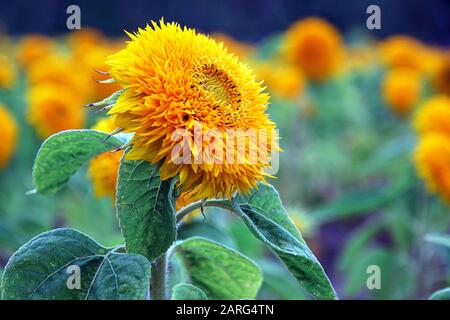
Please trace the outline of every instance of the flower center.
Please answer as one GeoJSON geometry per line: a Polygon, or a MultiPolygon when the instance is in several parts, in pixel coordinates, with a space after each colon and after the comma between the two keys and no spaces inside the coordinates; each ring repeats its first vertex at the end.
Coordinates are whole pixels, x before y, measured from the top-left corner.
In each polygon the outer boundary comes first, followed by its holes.
{"type": "Polygon", "coordinates": [[[197,74],[199,80],[199,84],[207,91],[208,91],[217,102],[225,106],[230,106],[238,108],[238,106],[241,101],[241,96],[235,84],[234,83],[223,70],[218,69],[214,64],[204,64],[200,70],[197,74]]]}

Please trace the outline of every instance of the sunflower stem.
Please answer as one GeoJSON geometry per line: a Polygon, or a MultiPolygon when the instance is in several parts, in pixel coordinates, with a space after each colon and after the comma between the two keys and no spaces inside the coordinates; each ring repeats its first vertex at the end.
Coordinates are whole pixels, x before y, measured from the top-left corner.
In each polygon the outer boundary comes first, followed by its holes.
{"type": "Polygon", "coordinates": [[[166,300],[167,298],[167,253],[165,253],[154,261],[151,266],[150,292],[150,300],[166,300]]]}
{"type": "Polygon", "coordinates": [[[233,210],[233,207],[231,202],[227,200],[210,200],[206,201],[206,202],[202,200],[192,203],[178,211],[176,215],[176,219],[177,223],[184,219],[185,217],[194,211],[203,207],[218,207],[229,210],[233,210]]]}

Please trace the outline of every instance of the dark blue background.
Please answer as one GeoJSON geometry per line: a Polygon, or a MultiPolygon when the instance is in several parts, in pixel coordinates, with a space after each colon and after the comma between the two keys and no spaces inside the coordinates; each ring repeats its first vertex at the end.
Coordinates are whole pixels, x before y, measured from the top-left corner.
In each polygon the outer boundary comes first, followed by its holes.
{"type": "Polygon", "coordinates": [[[450,0],[353,0],[349,1],[327,0],[186,0],[168,0],[162,1],[128,0],[97,1],[91,0],[14,0],[0,0],[0,22],[8,33],[17,34],[34,32],[45,33],[53,35],[67,31],[65,24],[67,16],[66,9],[69,4],[78,4],[81,8],[83,26],[94,26],[111,35],[122,34],[123,29],[135,30],[137,26],[142,26],[151,19],[158,19],[164,15],[166,21],[173,20],[199,29],[206,32],[222,31],[227,32],[241,40],[257,41],[273,32],[285,30],[292,22],[301,17],[312,15],[324,17],[339,27],[343,32],[353,27],[365,27],[367,5],[373,4],[380,5],[382,14],[382,30],[374,32],[378,37],[396,33],[405,33],[413,35],[427,42],[444,45],[450,44],[450,0]]]}

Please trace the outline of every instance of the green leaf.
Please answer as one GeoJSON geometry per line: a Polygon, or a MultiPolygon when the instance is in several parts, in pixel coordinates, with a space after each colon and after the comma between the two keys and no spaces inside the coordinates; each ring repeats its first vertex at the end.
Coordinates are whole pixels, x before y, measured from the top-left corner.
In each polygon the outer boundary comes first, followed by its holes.
{"type": "Polygon", "coordinates": [[[173,287],[172,293],[171,300],[208,300],[207,296],[206,295],[202,290],[195,286],[190,284],[185,283],[181,283],[173,287]]]}
{"type": "Polygon", "coordinates": [[[317,299],[336,299],[337,297],[333,287],[319,262],[306,244],[290,219],[282,204],[277,191],[271,186],[260,184],[257,189],[252,190],[251,194],[245,195],[240,195],[236,198],[235,209],[255,236],[273,250],[305,289],[317,299]]]}
{"type": "Polygon", "coordinates": [[[151,261],[157,258],[166,251],[176,239],[176,232],[174,188],[175,180],[165,181],[160,180],[159,166],[151,164],[145,161],[130,161],[122,158],[119,171],[116,201],[116,207],[127,251],[142,254],[151,261]]]}
{"type": "Polygon", "coordinates": [[[261,270],[256,264],[246,257],[235,251],[217,243],[208,240],[204,238],[194,237],[181,242],[176,246],[176,250],[184,264],[189,274],[190,279],[194,285],[198,287],[205,292],[208,297],[212,299],[242,299],[247,298],[251,299],[255,298],[263,280],[261,270]]]}
{"type": "Polygon", "coordinates": [[[38,152],[34,163],[33,172],[35,191],[42,194],[53,194],[60,190],[67,182],[72,175],[85,163],[93,157],[107,151],[119,148],[124,143],[114,136],[110,136],[106,133],[94,130],[67,130],[53,135],[43,142],[38,152]]]}
{"type": "Polygon", "coordinates": [[[2,298],[7,299],[60,299],[64,300],[105,299],[145,299],[148,289],[150,264],[145,257],[135,254],[118,253],[116,249],[108,249],[100,245],[87,235],[72,229],[56,229],[39,235],[22,246],[10,259],[5,268],[2,280],[2,298]],[[80,287],[77,288],[75,279],[77,275],[76,268],[79,268],[80,287]]]}
{"type": "Polygon", "coordinates": [[[429,299],[432,300],[450,300],[450,287],[448,288],[442,289],[438,291],[437,291],[431,295],[429,299]]]}
{"type": "Polygon", "coordinates": [[[449,248],[450,248],[450,235],[440,234],[428,234],[430,235],[426,235],[425,240],[429,242],[434,244],[443,246],[449,248]]]}

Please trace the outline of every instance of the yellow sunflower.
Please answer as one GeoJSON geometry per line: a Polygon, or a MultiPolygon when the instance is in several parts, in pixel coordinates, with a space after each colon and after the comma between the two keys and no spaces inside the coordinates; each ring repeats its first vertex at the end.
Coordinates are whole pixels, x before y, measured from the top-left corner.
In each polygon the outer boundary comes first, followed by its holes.
{"type": "Polygon", "coordinates": [[[411,37],[399,35],[395,35],[388,38],[381,42],[380,41],[379,47],[384,63],[390,67],[396,67],[407,68],[419,71],[423,71],[425,62],[424,55],[426,52],[423,44],[411,37]]]}
{"type": "Polygon", "coordinates": [[[7,57],[7,56],[0,54],[0,88],[9,88],[14,84],[15,80],[15,71],[14,69],[12,60],[7,57]]]}
{"type": "Polygon", "coordinates": [[[78,96],[71,89],[64,86],[60,86],[45,84],[35,86],[29,91],[28,98],[28,104],[27,117],[30,124],[33,125],[40,137],[45,138],[53,134],[63,130],[82,128],[85,120],[85,111],[78,96]]]}
{"type": "Polygon", "coordinates": [[[230,52],[236,55],[241,59],[246,59],[250,57],[256,50],[255,46],[249,43],[239,41],[228,35],[223,33],[215,33],[210,35],[215,41],[219,43],[223,43],[224,47],[230,52]]]}
{"type": "MultiPolygon", "coordinates": [[[[89,163],[88,170],[88,174],[92,182],[95,196],[99,197],[110,196],[114,204],[115,198],[119,163],[120,165],[120,160],[123,155],[123,151],[117,151],[115,152],[106,152],[92,159],[89,163]]],[[[92,129],[108,133],[111,133],[117,128],[113,117],[109,117],[100,120],[94,125],[92,129]]]]}
{"type": "Polygon", "coordinates": [[[438,95],[430,98],[425,101],[420,107],[415,116],[414,121],[414,126],[418,133],[422,135],[430,133],[438,133],[446,135],[450,137],[450,97],[442,95],[438,95]]]}
{"type": "Polygon", "coordinates": [[[263,90],[261,83],[256,82],[251,70],[245,65],[239,62],[236,56],[227,52],[223,45],[204,35],[198,34],[192,29],[182,28],[176,23],[165,23],[161,21],[129,35],[131,39],[124,50],[108,57],[106,62],[110,67],[111,76],[125,89],[109,113],[116,116],[116,125],[128,132],[135,132],[132,149],[127,155],[127,159],[142,159],[154,164],[161,163],[160,172],[163,180],[178,176],[178,185],[192,201],[210,197],[230,197],[237,191],[248,191],[267,176],[263,169],[270,167],[270,153],[278,148],[275,126],[266,113],[269,97],[263,90]],[[255,147],[255,139],[244,135],[249,129],[259,132],[258,141],[265,140],[264,150],[255,147]],[[232,150],[226,149],[227,161],[217,155],[227,147],[235,145],[232,150]],[[181,162],[174,158],[180,145],[183,153],[181,162]],[[249,147],[236,147],[235,139],[242,142],[241,136],[249,147]],[[258,150],[257,160],[248,155],[258,150]],[[181,130],[182,140],[178,135],[181,130]]]}
{"type": "Polygon", "coordinates": [[[394,110],[397,114],[403,115],[409,112],[418,101],[421,95],[422,88],[420,75],[414,70],[402,68],[397,68],[389,71],[384,77],[382,84],[382,94],[386,104],[394,110]]]}
{"type": "Polygon", "coordinates": [[[17,124],[13,117],[4,105],[0,104],[0,136],[2,140],[0,144],[0,168],[5,167],[14,152],[16,147],[16,143],[18,132],[17,124]]]}
{"type": "Polygon", "coordinates": [[[428,135],[421,137],[415,151],[414,158],[415,165],[419,176],[424,180],[427,188],[430,192],[438,194],[445,202],[450,202],[450,137],[439,134],[428,134],[428,135]]]}
{"type": "Polygon", "coordinates": [[[289,28],[286,35],[286,51],[288,58],[302,69],[306,76],[316,81],[320,81],[334,75],[342,64],[344,49],[343,43],[340,34],[336,28],[324,20],[319,18],[312,17],[299,21],[289,28]]]}
{"type": "Polygon", "coordinates": [[[26,68],[27,68],[37,61],[46,56],[52,54],[55,50],[55,46],[51,38],[47,37],[43,35],[28,35],[22,39],[18,47],[17,58],[20,63],[26,68]]]}
{"type": "Polygon", "coordinates": [[[30,66],[27,73],[28,81],[31,87],[45,84],[58,86],[59,87],[65,87],[71,91],[76,96],[78,101],[87,102],[92,97],[93,87],[95,83],[91,76],[91,73],[84,69],[78,68],[75,62],[68,57],[57,54],[52,54],[41,58],[30,66]]]}
{"type": "Polygon", "coordinates": [[[256,65],[255,69],[257,78],[263,80],[270,92],[283,98],[289,99],[297,97],[304,91],[306,83],[303,74],[299,70],[281,62],[266,62],[256,65]]]}
{"type": "Polygon", "coordinates": [[[446,57],[442,59],[442,60],[439,64],[439,66],[435,72],[433,78],[433,85],[436,90],[440,93],[450,96],[450,53],[448,53],[446,57]]]}

